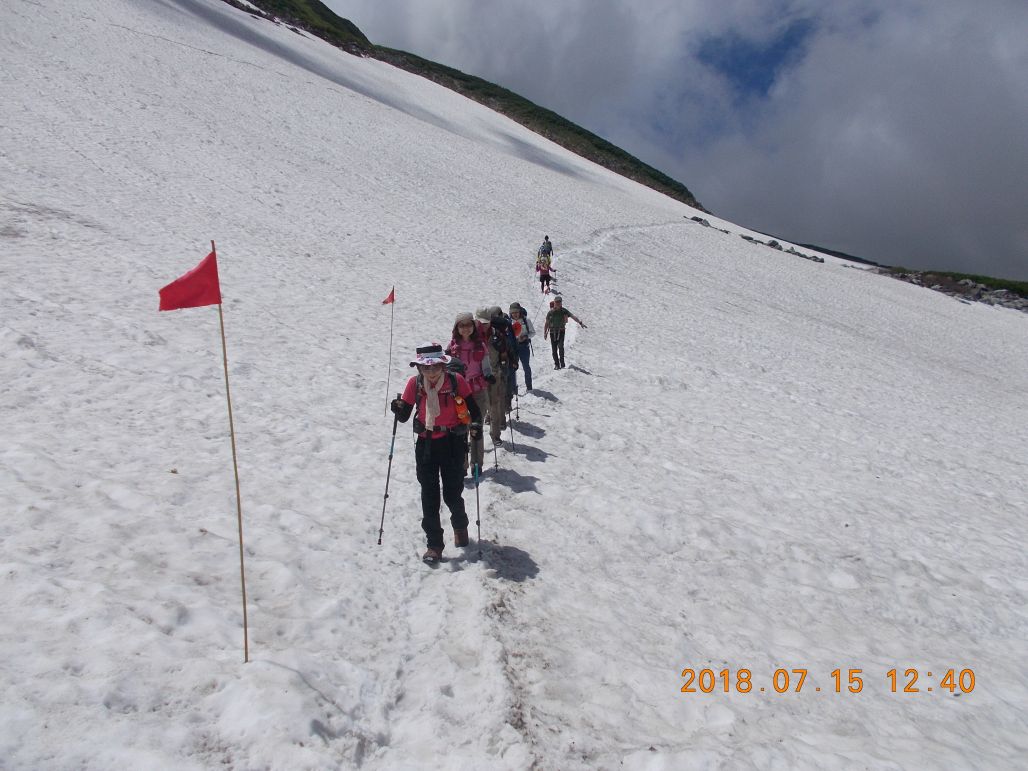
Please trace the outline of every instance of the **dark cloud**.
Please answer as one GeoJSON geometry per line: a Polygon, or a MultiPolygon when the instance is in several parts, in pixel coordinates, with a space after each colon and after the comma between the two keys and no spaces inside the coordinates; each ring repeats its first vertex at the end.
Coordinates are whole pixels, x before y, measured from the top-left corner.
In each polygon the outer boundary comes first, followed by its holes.
{"type": "Polygon", "coordinates": [[[714,212],[745,225],[796,240],[818,243],[890,264],[942,268],[1028,279],[1028,140],[1028,4],[1018,0],[833,0],[726,0],[718,4],[666,0],[564,0],[552,3],[502,0],[332,0],[328,4],[379,43],[405,49],[499,83],[583,125],[684,182],[714,212]]]}

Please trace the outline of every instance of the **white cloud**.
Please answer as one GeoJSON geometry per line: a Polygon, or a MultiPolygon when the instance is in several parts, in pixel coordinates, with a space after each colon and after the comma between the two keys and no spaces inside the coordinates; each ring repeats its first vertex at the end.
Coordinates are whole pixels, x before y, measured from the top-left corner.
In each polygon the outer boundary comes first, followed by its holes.
{"type": "Polygon", "coordinates": [[[1028,108],[1028,5],[1010,0],[970,4],[956,0],[841,1],[785,0],[771,4],[749,0],[720,3],[569,1],[546,4],[471,0],[332,0],[334,9],[360,26],[373,41],[411,51],[499,83],[595,131],[684,182],[711,210],[754,227],[847,250],[880,261],[918,267],[933,266],[1028,279],[1028,230],[1022,210],[1028,187],[1028,144],[1023,140],[1028,108]],[[729,36],[766,44],[802,18],[813,22],[799,59],[782,69],[765,99],[739,99],[729,78],[696,59],[703,41],[729,36]]]}

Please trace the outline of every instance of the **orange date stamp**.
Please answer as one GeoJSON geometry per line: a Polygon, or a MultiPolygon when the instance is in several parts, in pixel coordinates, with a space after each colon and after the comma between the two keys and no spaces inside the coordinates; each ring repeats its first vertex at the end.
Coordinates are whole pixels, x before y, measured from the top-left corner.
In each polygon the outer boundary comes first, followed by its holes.
{"type": "Polygon", "coordinates": [[[807,692],[846,693],[857,694],[865,691],[865,680],[870,684],[880,682],[888,692],[907,694],[946,692],[955,695],[972,693],[977,685],[973,669],[940,668],[936,671],[913,668],[891,668],[880,679],[874,679],[862,669],[833,669],[828,679],[816,684],[806,668],[776,668],[769,677],[755,677],[752,670],[746,668],[713,670],[709,668],[697,669],[682,669],[683,683],[679,691],[686,694],[737,693],[773,693],[778,694],[807,692]]]}

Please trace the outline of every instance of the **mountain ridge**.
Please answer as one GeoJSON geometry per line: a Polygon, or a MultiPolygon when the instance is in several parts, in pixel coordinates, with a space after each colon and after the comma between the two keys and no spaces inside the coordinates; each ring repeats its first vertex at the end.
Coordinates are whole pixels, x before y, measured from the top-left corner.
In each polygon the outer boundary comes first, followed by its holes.
{"type": "Polygon", "coordinates": [[[351,21],[339,16],[317,0],[222,0],[234,7],[252,14],[255,6],[271,21],[280,20],[319,37],[353,55],[374,58],[430,80],[477,102],[517,122],[558,145],[620,175],[644,185],[699,210],[710,213],[684,184],[642,161],[621,148],[554,112],[538,105],[510,90],[481,78],[404,51],[374,44],[351,21]]]}
{"type": "MultiPolygon", "coordinates": [[[[621,148],[556,113],[494,83],[408,52],[375,44],[351,21],[339,16],[318,0],[222,0],[232,6],[251,13],[257,8],[271,21],[279,19],[319,37],[354,55],[374,58],[430,80],[504,115],[556,144],[622,176],[637,182],[706,213],[712,214],[684,184],[642,161],[621,148]]],[[[887,274],[941,275],[957,280],[969,279],[996,290],[1006,289],[1028,299],[1028,283],[1007,278],[933,269],[911,270],[900,265],[890,265],[823,246],[787,239],[805,247],[845,259],[877,267],[887,274]]]]}

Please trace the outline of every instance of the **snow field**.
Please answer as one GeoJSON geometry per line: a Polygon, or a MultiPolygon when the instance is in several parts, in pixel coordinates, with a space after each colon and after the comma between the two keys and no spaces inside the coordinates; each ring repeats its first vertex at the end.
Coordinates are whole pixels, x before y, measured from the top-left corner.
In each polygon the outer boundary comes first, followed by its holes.
{"type": "Polygon", "coordinates": [[[0,755],[11,768],[863,768],[1017,768],[1025,749],[1025,464],[1028,370],[1023,315],[954,300],[838,265],[818,265],[764,248],[688,220],[697,212],[599,169],[449,91],[208,0],[13,2],[0,9],[0,351],[4,440],[0,452],[4,592],[0,601],[0,755]],[[514,445],[480,483],[482,538],[435,570],[426,569],[409,425],[398,428],[382,547],[376,544],[391,433],[383,402],[411,375],[405,358],[425,337],[445,341],[456,312],[519,300],[536,323],[535,394],[520,396],[514,445]],[[234,490],[215,308],[157,314],[155,291],[204,256],[217,240],[240,460],[252,663],[243,665],[234,490]],[[554,238],[560,291],[588,329],[569,324],[566,369],[555,373],[541,331],[546,304],[528,264],[543,232],[554,238]],[[681,694],[683,668],[752,669],[755,686],[780,667],[810,670],[803,693],[681,694]],[[884,672],[895,667],[975,669],[974,693],[889,694],[884,672]],[[865,670],[864,693],[827,694],[834,668],[865,670]],[[392,359],[388,361],[390,313],[395,310],[392,359]],[[396,308],[379,304],[395,284],[396,308]]]}

